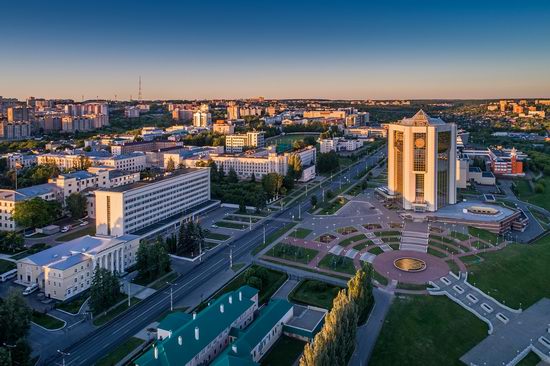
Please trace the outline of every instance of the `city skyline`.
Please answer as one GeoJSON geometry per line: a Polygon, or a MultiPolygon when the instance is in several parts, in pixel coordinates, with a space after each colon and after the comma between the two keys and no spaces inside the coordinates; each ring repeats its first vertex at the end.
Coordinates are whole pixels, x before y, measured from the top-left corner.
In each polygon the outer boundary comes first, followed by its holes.
{"type": "Polygon", "coordinates": [[[465,2],[458,4],[442,4],[432,1],[414,2],[394,1],[390,3],[349,2],[335,6],[332,2],[271,3],[240,1],[229,4],[212,1],[207,3],[138,2],[119,1],[115,4],[99,1],[91,8],[85,4],[58,1],[45,8],[34,0],[23,4],[11,3],[3,6],[8,16],[0,26],[6,51],[0,62],[0,95],[22,99],[31,96],[53,98],[92,99],[96,98],[125,100],[138,98],[138,76],[142,77],[143,99],[227,99],[263,96],[267,98],[388,99],[451,99],[542,98],[550,96],[550,74],[546,66],[550,58],[550,45],[541,41],[550,37],[550,5],[540,0],[522,4],[509,1],[465,2]]]}

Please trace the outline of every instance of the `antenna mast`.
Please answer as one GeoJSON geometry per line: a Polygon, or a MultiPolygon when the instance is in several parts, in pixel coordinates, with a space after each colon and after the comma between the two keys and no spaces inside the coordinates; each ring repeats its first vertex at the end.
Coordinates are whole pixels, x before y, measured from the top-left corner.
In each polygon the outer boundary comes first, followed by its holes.
{"type": "Polygon", "coordinates": [[[139,84],[138,101],[141,102],[142,100],[142,91],[141,80],[141,76],[139,76],[139,84]]]}

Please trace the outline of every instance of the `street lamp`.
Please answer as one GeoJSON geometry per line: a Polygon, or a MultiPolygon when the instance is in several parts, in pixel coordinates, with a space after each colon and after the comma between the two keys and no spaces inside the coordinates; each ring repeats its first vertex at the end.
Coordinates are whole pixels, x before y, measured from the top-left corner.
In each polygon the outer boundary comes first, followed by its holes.
{"type": "Polygon", "coordinates": [[[62,350],[57,350],[58,353],[62,355],[62,366],[65,366],[65,358],[66,356],[70,356],[70,353],[61,351],[62,350]]]}
{"type": "Polygon", "coordinates": [[[165,282],[170,286],[170,310],[173,311],[173,287],[174,283],[169,282],[165,282]]]}

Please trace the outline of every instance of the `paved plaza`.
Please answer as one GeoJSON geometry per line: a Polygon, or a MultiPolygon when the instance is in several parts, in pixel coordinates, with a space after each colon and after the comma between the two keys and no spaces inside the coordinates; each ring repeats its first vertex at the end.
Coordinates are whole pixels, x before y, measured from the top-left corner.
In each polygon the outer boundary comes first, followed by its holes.
{"type": "Polygon", "coordinates": [[[377,272],[392,280],[396,280],[400,282],[418,284],[423,284],[448,274],[449,268],[446,262],[440,258],[422,252],[405,250],[386,252],[379,255],[374,259],[373,266],[377,272]],[[394,261],[403,257],[408,257],[420,259],[426,263],[426,269],[419,272],[407,272],[397,269],[394,264],[394,261]]]}

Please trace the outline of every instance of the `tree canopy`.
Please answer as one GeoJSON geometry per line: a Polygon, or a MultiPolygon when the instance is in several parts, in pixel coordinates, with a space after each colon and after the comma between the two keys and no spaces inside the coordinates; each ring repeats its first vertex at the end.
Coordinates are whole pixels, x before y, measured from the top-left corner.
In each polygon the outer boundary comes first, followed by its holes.
{"type": "Polygon", "coordinates": [[[66,199],[67,208],[71,216],[71,218],[76,219],[82,218],[86,213],[87,205],[87,201],[85,197],[80,193],[76,192],[70,194],[66,199]]]}
{"type": "Polygon", "coordinates": [[[61,205],[56,201],[46,201],[38,197],[36,197],[31,199],[16,203],[14,211],[12,216],[17,224],[26,227],[42,227],[52,223],[56,219],[61,215],[61,205]]]}

